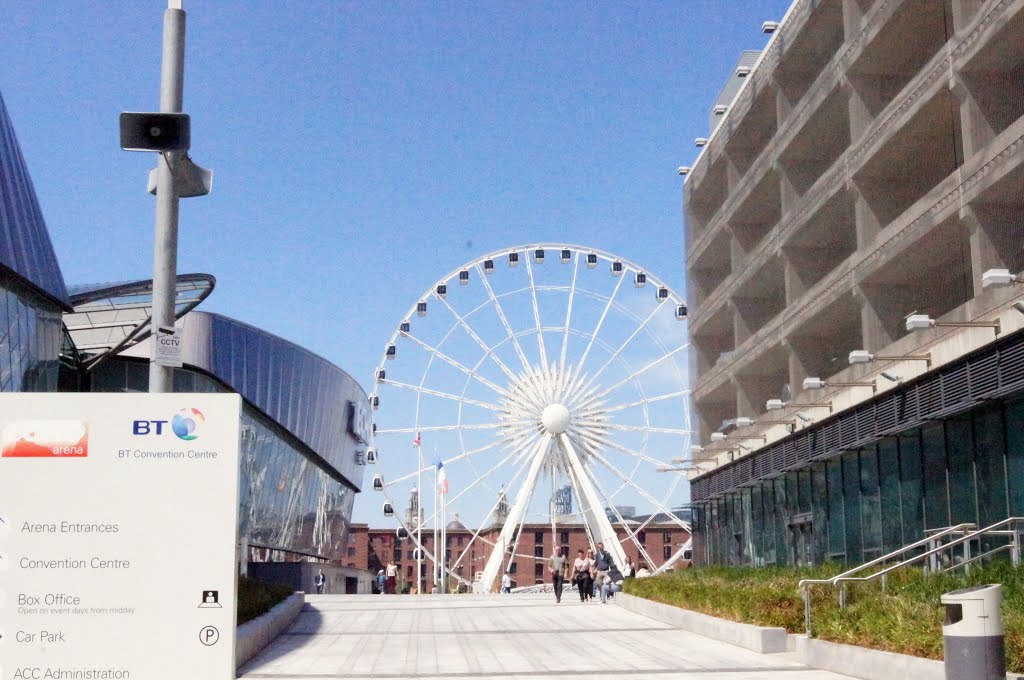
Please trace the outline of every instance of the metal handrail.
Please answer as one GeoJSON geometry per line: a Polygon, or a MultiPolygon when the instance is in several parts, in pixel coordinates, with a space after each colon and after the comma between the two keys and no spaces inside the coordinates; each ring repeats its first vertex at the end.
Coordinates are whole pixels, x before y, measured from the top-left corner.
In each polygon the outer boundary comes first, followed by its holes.
{"type": "Polygon", "coordinates": [[[902,547],[896,550],[828,579],[804,579],[798,582],[798,587],[806,590],[806,586],[817,584],[829,584],[834,585],[837,579],[842,579],[877,564],[883,563],[907,552],[932,543],[939,538],[966,530],[970,531],[977,527],[972,523],[964,523],[945,528],[938,533],[902,547]]]}
{"type": "MultiPolygon", "coordinates": [[[[951,527],[871,561],[829,579],[803,579],[797,585],[802,589],[805,612],[805,627],[807,635],[811,636],[811,603],[809,586],[817,584],[829,584],[833,586],[853,582],[867,582],[881,577],[884,585],[886,575],[891,572],[980,537],[987,534],[1011,535],[1012,541],[1007,547],[1011,550],[1012,562],[1015,567],[1019,566],[1021,546],[1020,533],[1015,529],[1008,531],[995,531],[1001,527],[1013,525],[1024,521],[1024,517],[1010,517],[983,528],[968,532],[960,537],[867,576],[857,577],[853,574],[924,545],[933,544],[936,540],[955,533],[959,533],[966,527],[975,527],[970,522],[951,527]]],[[[970,563],[981,557],[999,552],[999,548],[966,560],[954,567],[968,567],[970,563]]],[[[840,605],[845,606],[845,588],[840,589],[840,605]]],[[[969,554],[965,550],[965,557],[969,554]]]]}

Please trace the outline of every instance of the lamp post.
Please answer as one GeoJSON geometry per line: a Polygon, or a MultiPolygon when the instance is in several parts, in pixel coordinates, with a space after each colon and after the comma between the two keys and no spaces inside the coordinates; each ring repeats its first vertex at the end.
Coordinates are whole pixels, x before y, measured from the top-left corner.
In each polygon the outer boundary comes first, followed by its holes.
{"type": "Polygon", "coordinates": [[[159,113],[121,113],[121,148],[138,151],[154,151],[159,153],[157,167],[149,174],[148,191],[157,195],[156,205],[151,323],[153,342],[149,379],[149,392],[169,392],[172,385],[172,367],[181,366],[180,341],[174,328],[175,314],[179,198],[206,195],[212,188],[212,172],[193,164],[187,154],[190,143],[190,119],[182,113],[185,33],[186,19],[181,0],[168,0],[168,6],[164,13],[159,113]]]}

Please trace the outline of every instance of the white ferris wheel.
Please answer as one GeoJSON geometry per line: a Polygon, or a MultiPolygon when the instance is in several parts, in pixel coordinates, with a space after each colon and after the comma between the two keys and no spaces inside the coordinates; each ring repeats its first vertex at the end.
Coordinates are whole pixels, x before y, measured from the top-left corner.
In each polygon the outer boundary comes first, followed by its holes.
{"type": "Polygon", "coordinates": [[[459,582],[488,593],[517,552],[518,538],[527,524],[556,527],[583,524],[592,543],[603,542],[620,566],[625,559],[624,544],[632,543],[643,560],[657,570],[667,568],[683,549],[668,558],[648,555],[641,538],[651,521],[690,527],[673,509],[689,500],[684,476],[658,473],[690,452],[689,359],[685,302],[649,271],[623,258],[591,248],[559,244],[531,244],[490,253],[449,272],[416,300],[387,344],[375,376],[372,395],[374,442],[367,455],[382,513],[398,522],[397,533],[415,547],[418,557],[459,582]],[[441,566],[427,546],[426,535],[444,526],[444,516],[474,530],[441,566]],[[445,514],[424,506],[433,494],[440,462],[446,479],[445,514]]]}

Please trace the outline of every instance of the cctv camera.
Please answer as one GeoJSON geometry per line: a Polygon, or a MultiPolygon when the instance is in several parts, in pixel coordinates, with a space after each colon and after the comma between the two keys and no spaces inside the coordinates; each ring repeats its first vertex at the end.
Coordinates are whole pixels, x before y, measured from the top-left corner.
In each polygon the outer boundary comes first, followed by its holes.
{"type": "Polygon", "coordinates": [[[897,382],[901,380],[901,377],[886,371],[879,373],[882,377],[892,382],[897,382]]]}
{"type": "Polygon", "coordinates": [[[1013,304],[1013,306],[1016,310],[1022,314],[1024,314],[1024,301],[1018,301],[1013,304]]]}

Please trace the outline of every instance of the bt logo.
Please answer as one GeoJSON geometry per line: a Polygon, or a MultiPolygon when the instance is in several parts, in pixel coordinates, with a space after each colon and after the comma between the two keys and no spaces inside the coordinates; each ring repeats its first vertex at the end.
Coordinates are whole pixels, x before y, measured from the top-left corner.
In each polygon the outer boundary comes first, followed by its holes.
{"type": "MultiPolygon", "coordinates": [[[[180,439],[188,441],[197,439],[200,431],[205,422],[205,417],[202,412],[194,408],[184,408],[174,414],[170,422],[170,430],[180,439]]],[[[168,422],[167,420],[134,420],[132,430],[134,435],[162,435],[168,422]]]]}

